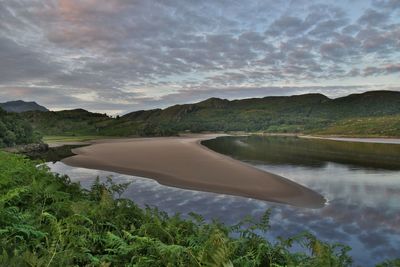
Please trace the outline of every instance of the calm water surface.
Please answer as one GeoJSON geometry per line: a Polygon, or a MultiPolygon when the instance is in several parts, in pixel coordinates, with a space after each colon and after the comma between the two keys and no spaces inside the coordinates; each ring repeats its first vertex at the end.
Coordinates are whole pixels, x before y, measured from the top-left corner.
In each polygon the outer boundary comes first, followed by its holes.
{"type": "Polygon", "coordinates": [[[124,196],[143,206],[148,205],[157,207],[171,214],[178,212],[183,213],[196,212],[208,219],[215,218],[229,224],[236,223],[247,215],[258,217],[268,208],[272,209],[271,223],[272,227],[269,237],[289,237],[305,230],[313,233],[323,240],[348,244],[352,247],[351,255],[355,261],[355,266],[370,266],[389,258],[400,257],[400,144],[383,144],[344,142],[330,140],[306,139],[291,137],[277,137],[248,136],[246,137],[222,137],[212,140],[204,141],[203,144],[216,151],[249,163],[258,168],[283,176],[306,186],[320,193],[330,201],[323,209],[313,209],[299,208],[240,197],[186,190],[163,186],[152,180],[143,178],[101,171],[71,167],[59,162],[48,164],[53,171],[69,175],[73,181],[79,181],[85,187],[89,187],[98,175],[103,179],[111,174],[116,182],[132,181],[124,196]]]}

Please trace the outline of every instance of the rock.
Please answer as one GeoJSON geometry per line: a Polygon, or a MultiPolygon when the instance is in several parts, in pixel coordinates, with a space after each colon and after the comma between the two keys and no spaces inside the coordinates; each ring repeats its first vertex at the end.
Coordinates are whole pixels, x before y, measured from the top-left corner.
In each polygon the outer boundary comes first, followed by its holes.
{"type": "Polygon", "coordinates": [[[40,152],[44,152],[48,151],[49,147],[48,144],[42,143],[34,143],[36,144],[19,145],[14,147],[8,148],[3,149],[8,152],[17,153],[23,153],[40,152]]]}

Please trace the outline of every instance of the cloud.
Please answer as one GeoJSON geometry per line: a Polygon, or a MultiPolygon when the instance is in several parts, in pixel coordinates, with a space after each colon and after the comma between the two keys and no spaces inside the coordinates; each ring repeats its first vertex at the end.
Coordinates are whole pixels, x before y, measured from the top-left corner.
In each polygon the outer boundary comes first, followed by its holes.
{"type": "Polygon", "coordinates": [[[366,67],[364,70],[363,74],[364,76],[377,75],[385,74],[387,75],[391,74],[398,73],[400,72],[400,64],[391,64],[387,65],[378,67],[366,67]]]}
{"type": "Polygon", "coordinates": [[[392,10],[400,9],[400,2],[396,0],[373,0],[374,7],[375,6],[379,8],[387,9],[392,10]]]}
{"type": "Polygon", "coordinates": [[[366,25],[371,27],[378,26],[383,24],[389,20],[389,17],[387,13],[377,11],[373,9],[369,9],[364,12],[364,14],[358,19],[358,23],[362,25],[366,25]]]}
{"type": "MultiPolygon", "coordinates": [[[[5,88],[31,88],[24,97],[39,101],[46,96],[34,93],[37,88],[54,88],[54,95],[63,94],[68,96],[77,91],[84,95],[94,95],[93,103],[75,102],[100,109],[100,104],[122,110],[126,108],[125,102],[140,103],[144,97],[151,103],[163,104],[157,100],[180,91],[216,88],[220,92],[234,88],[246,88],[277,87],[288,84],[322,86],[332,85],[337,79],[348,79],[349,85],[364,84],[362,78],[369,78],[368,83],[374,82],[375,77],[390,75],[391,71],[377,70],[365,70],[367,66],[382,66],[399,64],[400,20],[396,15],[397,1],[374,1],[370,4],[364,1],[357,2],[363,12],[354,12],[347,9],[347,1],[249,1],[245,4],[241,1],[176,1],[75,0],[63,1],[16,0],[0,2],[0,55],[2,62],[0,69],[0,87],[5,88]],[[354,70],[362,70],[362,75],[356,75],[354,70]]],[[[391,75],[387,86],[397,84],[399,80],[391,75]]],[[[53,102],[52,106],[66,106],[61,102],[53,102]]],[[[204,95],[193,91],[192,95],[204,95]]]]}
{"type": "Polygon", "coordinates": [[[57,64],[53,62],[51,63],[46,61],[46,56],[32,51],[28,48],[21,45],[12,40],[0,36],[0,57],[1,61],[0,68],[0,81],[4,84],[12,82],[19,82],[28,79],[33,79],[37,80],[44,79],[49,75],[54,74],[58,68],[57,64]]]}
{"type": "Polygon", "coordinates": [[[312,24],[297,17],[285,15],[274,21],[274,22],[266,32],[267,35],[278,36],[282,34],[284,34],[290,36],[297,35],[302,33],[312,26],[312,24]]]}

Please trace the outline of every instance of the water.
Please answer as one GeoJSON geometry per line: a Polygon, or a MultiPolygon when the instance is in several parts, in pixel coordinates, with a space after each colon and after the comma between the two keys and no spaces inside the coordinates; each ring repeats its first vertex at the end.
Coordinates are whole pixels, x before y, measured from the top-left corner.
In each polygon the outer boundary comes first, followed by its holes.
{"type": "Polygon", "coordinates": [[[141,206],[155,206],[171,214],[178,212],[185,214],[192,212],[201,214],[208,219],[216,218],[228,224],[234,224],[248,215],[260,217],[266,209],[272,208],[271,224],[272,228],[269,237],[292,236],[306,230],[311,232],[323,240],[343,243],[352,246],[351,254],[357,266],[371,266],[386,259],[400,257],[400,145],[344,142],[330,140],[306,139],[291,137],[271,137],[249,136],[247,137],[223,137],[202,142],[211,149],[252,164],[256,167],[288,178],[319,192],[330,201],[323,209],[313,209],[299,208],[240,197],[186,190],[163,186],[152,180],[143,178],[101,171],[70,167],[59,162],[49,165],[53,171],[69,175],[73,181],[80,181],[84,187],[89,187],[97,176],[106,177],[111,174],[116,182],[132,181],[124,196],[133,200],[141,206]]]}

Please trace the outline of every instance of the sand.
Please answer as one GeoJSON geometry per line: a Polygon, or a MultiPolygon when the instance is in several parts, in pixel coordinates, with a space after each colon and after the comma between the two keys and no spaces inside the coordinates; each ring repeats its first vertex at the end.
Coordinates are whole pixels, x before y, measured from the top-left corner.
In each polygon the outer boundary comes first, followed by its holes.
{"type": "Polygon", "coordinates": [[[310,208],[319,208],[324,206],[325,200],[321,195],[301,185],[280,176],[260,170],[245,163],[217,153],[200,144],[201,140],[214,138],[218,135],[193,135],[180,137],[140,138],[105,140],[95,140],[92,145],[72,150],[77,155],[65,159],[61,162],[71,166],[102,170],[143,177],[154,179],[161,184],[180,188],[234,195],[310,208]]]}

